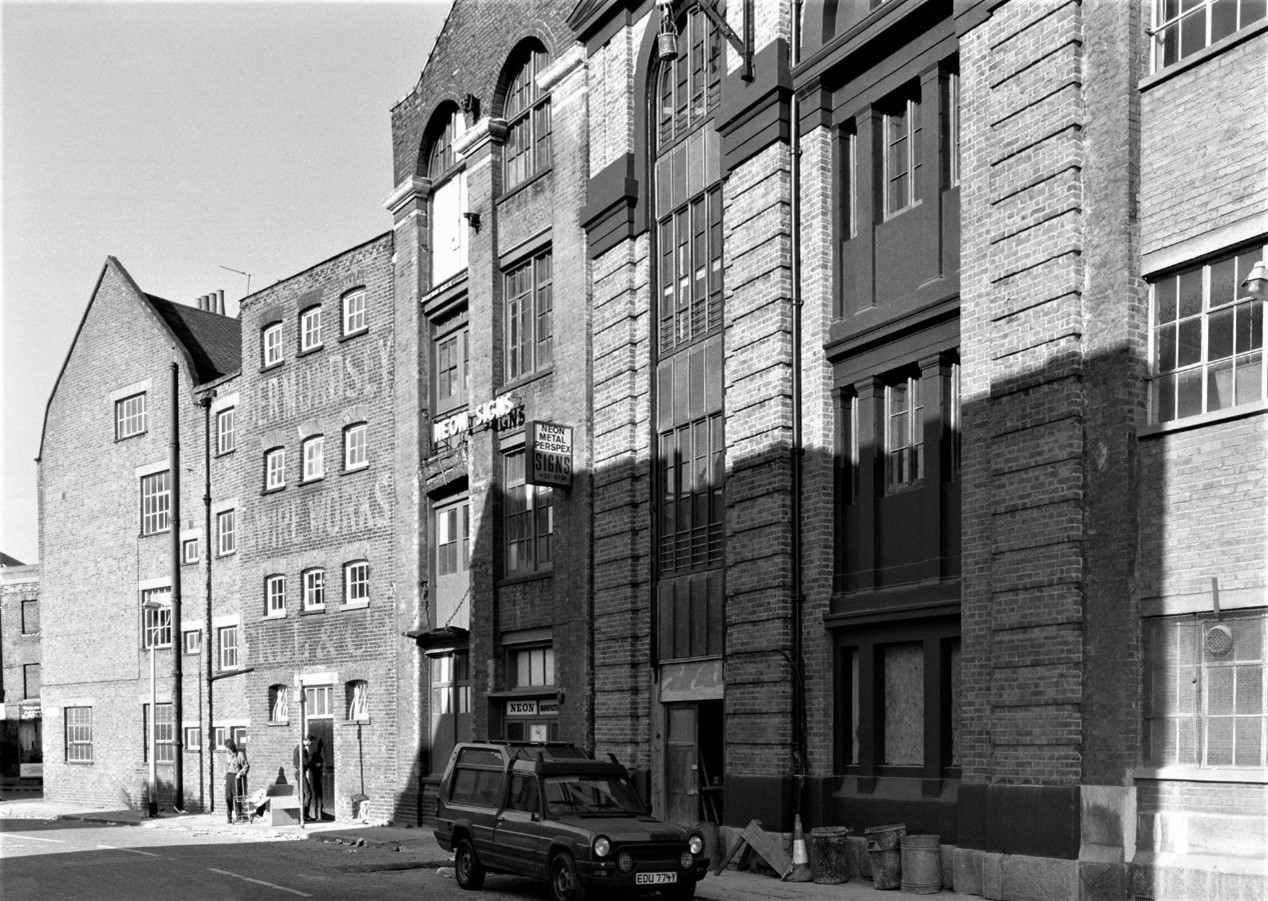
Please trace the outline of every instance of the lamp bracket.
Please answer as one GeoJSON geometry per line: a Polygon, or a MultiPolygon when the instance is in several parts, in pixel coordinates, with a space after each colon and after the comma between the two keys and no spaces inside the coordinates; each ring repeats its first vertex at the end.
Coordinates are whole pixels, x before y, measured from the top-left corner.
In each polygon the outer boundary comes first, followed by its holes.
{"type": "Polygon", "coordinates": [[[753,0],[744,0],[743,9],[744,13],[743,20],[744,35],[742,39],[718,11],[716,7],[717,0],[696,0],[696,5],[724,35],[728,41],[742,57],[743,65],[741,78],[748,83],[754,79],[753,68],[753,32],[752,28],[753,8],[753,0]]]}

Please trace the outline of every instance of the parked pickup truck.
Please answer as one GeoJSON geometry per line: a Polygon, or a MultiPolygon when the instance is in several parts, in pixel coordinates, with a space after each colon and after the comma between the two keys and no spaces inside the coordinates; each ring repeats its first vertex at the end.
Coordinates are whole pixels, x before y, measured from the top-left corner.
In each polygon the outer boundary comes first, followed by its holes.
{"type": "Polygon", "coordinates": [[[613,757],[607,761],[595,760],[571,744],[476,741],[458,744],[451,756],[440,785],[435,836],[443,849],[454,852],[456,881],[465,889],[480,889],[487,871],[520,875],[547,881],[553,901],[582,901],[591,895],[605,900],[621,894],[659,892],[662,898],[680,901],[693,898],[697,882],[705,875],[709,861],[703,855],[704,841],[698,832],[650,817],[625,768],[613,757]]]}

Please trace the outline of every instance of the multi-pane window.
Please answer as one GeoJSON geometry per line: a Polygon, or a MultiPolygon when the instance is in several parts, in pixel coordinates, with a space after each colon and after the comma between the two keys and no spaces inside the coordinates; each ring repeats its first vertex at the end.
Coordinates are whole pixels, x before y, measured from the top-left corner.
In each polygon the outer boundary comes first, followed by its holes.
{"type": "Polygon", "coordinates": [[[150,535],[165,531],[170,527],[170,476],[168,470],[141,477],[140,481],[141,503],[141,535],[150,535]]]}
{"type": "Polygon", "coordinates": [[[508,575],[532,572],[548,568],[552,560],[553,516],[553,490],[547,487],[526,484],[526,453],[521,449],[504,455],[504,495],[506,550],[506,571],[508,575]]]}
{"type": "Polygon", "coordinates": [[[172,646],[171,588],[144,589],[141,594],[142,612],[142,648],[147,649],[152,647],[167,648],[172,646]]]}
{"type": "Polygon", "coordinates": [[[435,343],[436,395],[436,408],[439,413],[467,404],[468,399],[469,371],[468,327],[464,325],[461,329],[438,338],[435,343]]]}
{"type": "Polygon", "coordinates": [[[39,604],[38,599],[26,599],[21,602],[22,634],[27,635],[32,634],[36,634],[40,631],[39,614],[39,604]]]}
{"type": "Polygon", "coordinates": [[[318,686],[304,686],[304,701],[308,717],[328,718],[333,715],[331,696],[331,686],[327,685],[318,686]]]}
{"type": "Polygon", "coordinates": [[[344,600],[346,604],[365,603],[370,600],[370,581],[369,566],[367,561],[354,561],[344,565],[344,600]]]}
{"type": "Polygon", "coordinates": [[[1175,273],[1152,284],[1151,324],[1152,348],[1151,415],[1154,422],[1165,422],[1264,400],[1268,395],[1265,384],[1264,347],[1265,300],[1255,298],[1240,287],[1256,261],[1262,257],[1262,248],[1255,247],[1175,273]]]}
{"type": "Polygon", "coordinates": [[[282,334],[282,323],[274,323],[264,328],[262,332],[262,367],[269,367],[281,363],[283,359],[282,334]]]}
{"type": "Polygon", "coordinates": [[[217,513],[217,554],[222,556],[234,553],[236,549],[236,522],[235,511],[231,509],[217,513]]]}
{"type": "Polygon", "coordinates": [[[194,751],[201,750],[201,728],[198,726],[186,726],[183,730],[183,736],[184,748],[189,751],[194,751]]]}
{"type": "Polygon", "coordinates": [[[1153,764],[1205,767],[1263,767],[1268,764],[1265,749],[1268,745],[1268,670],[1265,651],[1265,632],[1268,620],[1261,611],[1252,614],[1192,615],[1154,620],[1148,624],[1148,660],[1149,686],[1146,735],[1148,760],[1153,764]]]}
{"type": "Polygon", "coordinates": [[[116,439],[121,439],[137,435],[145,432],[147,427],[146,398],[146,393],[139,393],[115,402],[116,439]]]}
{"type": "Polygon", "coordinates": [[[350,470],[362,468],[368,465],[368,431],[367,424],[359,423],[347,427],[344,431],[344,470],[350,470]]]}
{"type": "Polygon", "coordinates": [[[659,108],[657,116],[659,142],[663,147],[714,113],[720,104],[720,86],[722,67],[722,44],[703,12],[694,8],[678,25],[680,54],[674,61],[663,64],[658,77],[658,95],[659,108]]]}
{"type": "Polygon", "coordinates": [[[506,273],[506,307],[507,379],[513,380],[548,366],[553,362],[553,304],[551,255],[548,251],[506,273]]]}
{"type": "Polygon", "coordinates": [[[285,448],[273,448],[265,453],[265,490],[276,490],[285,487],[285,448]]]}
{"type": "Polygon", "coordinates": [[[284,616],[286,611],[286,576],[278,574],[265,577],[265,616],[284,616]]]}
{"type": "MultiPolygon", "coordinates": [[[[176,756],[176,730],[173,704],[165,703],[154,706],[153,738],[155,760],[156,764],[174,764],[176,756]]],[[[143,704],[143,761],[148,762],[150,738],[150,704],[143,704]]]]}
{"type": "Polygon", "coordinates": [[[453,106],[441,120],[442,124],[432,135],[427,167],[427,174],[434,184],[430,195],[431,283],[436,286],[467,268],[468,244],[466,233],[468,226],[463,214],[467,211],[467,196],[466,173],[458,168],[460,161],[453,149],[453,142],[465,132],[465,120],[457,107],[453,106]]]}
{"type": "Polygon", "coordinates": [[[317,568],[304,571],[302,575],[303,583],[303,609],[307,611],[325,609],[325,593],[324,569],[317,568]]]}
{"type": "Polygon", "coordinates": [[[357,289],[345,295],[342,300],[342,313],[343,335],[350,335],[365,330],[368,326],[366,307],[366,291],[362,289],[357,289]]]}
{"type": "Polygon", "coordinates": [[[368,702],[368,683],[363,680],[355,680],[346,684],[346,719],[355,722],[366,722],[370,720],[368,702]]]}
{"type": "Polygon", "coordinates": [[[182,552],[182,562],[185,564],[193,564],[198,562],[199,558],[198,547],[198,539],[186,539],[181,542],[182,552]]]}
{"type": "Polygon", "coordinates": [[[663,354],[722,326],[723,281],[722,200],[719,178],[719,146],[716,132],[710,126],[691,135],[661,156],[657,163],[658,259],[658,281],[660,286],[659,347],[663,354]]]}
{"type": "Polygon", "coordinates": [[[236,747],[245,751],[247,744],[247,731],[245,726],[216,726],[213,731],[213,740],[215,749],[219,751],[226,751],[225,742],[227,738],[232,738],[236,747]]]}
{"type": "Polygon", "coordinates": [[[324,436],[319,435],[308,438],[302,443],[303,469],[303,480],[307,481],[324,478],[324,436]]]}
{"type": "Polygon", "coordinates": [[[463,502],[436,510],[437,544],[437,575],[449,575],[467,570],[469,566],[469,503],[463,502]]]}
{"type": "Polygon", "coordinates": [[[277,684],[269,687],[269,721],[275,723],[284,723],[289,721],[289,689],[286,685],[277,684]]]}
{"type": "Polygon", "coordinates": [[[961,126],[960,115],[960,80],[958,71],[951,71],[946,73],[942,81],[942,116],[943,132],[942,139],[944,174],[944,187],[949,189],[960,185],[961,126]]]}
{"type": "Polygon", "coordinates": [[[227,670],[237,668],[239,664],[239,630],[237,625],[232,625],[219,628],[218,633],[219,666],[221,670],[227,670]]]}
{"type": "Polygon", "coordinates": [[[887,489],[913,484],[920,480],[924,473],[924,437],[923,409],[920,396],[920,377],[913,375],[899,378],[884,387],[884,438],[885,484],[887,489]]]}
{"type": "Polygon", "coordinates": [[[883,116],[883,179],[886,219],[911,207],[917,203],[921,163],[921,104],[918,87],[913,86],[902,95],[891,100],[883,116]]]}
{"type": "Polygon", "coordinates": [[[1265,0],[1154,0],[1153,67],[1157,71],[1188,57],[1231,34],[1263,18],[1268,10],[1265,0]]]}
{"type": "Polygon", "coordinates": [[[555,671],[553,647],[547,646],[512,650],[509,654],[507,672],[512,688],[524,688],[553,686],[555,682],[555,671]]]}
{"type": "Polygon", "coordinates": [[[300,316],[301,351],[310,351],[321,347],[323,342],[322,333],[322,310],[320,306],[313,306],[303,311],[300,316]]]}
{"type": "Polygon", "coordinates": [[[199,630],[185,630],[183,633],[183,641],[184,653],[192,655],[201,653],[202,645],[202,632],[199,630]]]}
{"type": "Polygon", "coordinates": [[[858,193],[857,179],[858,168],[858,136],[853,121],[841,133],[840,151],[841,159],[841,178],[839,189],[841,200],[841,218],[842,240],[849,240],[857,235],[858,223],[857,197],[858,193]]]}
{"type": "Polygon", "coordinates": [[[508,86],[504,112],[507,128],[504,153],[505,165],[505,188],[509,189],[548,167],[551,162],[551,113],[549,96],[542,93],[538,87],[536,77],[547,64],[547,55],[543,50],[533,49],[508,86]]]}
{"type": "Polygon", "coordinates": [[[456,713],[469,714],[471,709],[471,694],[469,656],[468,652],[462,651],[449,654],[440,654],[432,657],[431,692],[431,710],[433,716],[456,713]]]}
{"type": "Polygon", "coordinates": [[[233,451],[236,447],[235,414],[235,408],[230,407],[217,413],[216,421],[217,443],[217,454],[225,454],[233,451]]]}
{"type": "Polygon", "coordinates": [[[41,693],[41,664],[37,663],[23,664],[23,698],[28,699],[39,698],[41,693]]]}
{"type": "Polygon", "coordinates": [[[68,707],[64,709],[66,761],[73,763],[93,763],[93,728],[91,707],[68,707]]]}

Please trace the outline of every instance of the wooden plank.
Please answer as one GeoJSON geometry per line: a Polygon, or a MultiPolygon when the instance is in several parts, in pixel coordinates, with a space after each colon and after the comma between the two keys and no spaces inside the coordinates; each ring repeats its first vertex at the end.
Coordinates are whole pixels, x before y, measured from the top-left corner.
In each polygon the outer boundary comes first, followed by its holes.
{"type": "Polygon", "coordinates": [[[748,845],[742,834],[726,856],[714,866],[712,871],[714,875],[720,874],[743,848],[748,845]]]}
{"type": "Polygon", "coordinates": [[[773,835],[762,830],[759,822],[755,820],[750,822],[743,831],[742,837],[781,877],[792,871],[793,863],[788,854],[783,850],[782,842],[773,835]]]}

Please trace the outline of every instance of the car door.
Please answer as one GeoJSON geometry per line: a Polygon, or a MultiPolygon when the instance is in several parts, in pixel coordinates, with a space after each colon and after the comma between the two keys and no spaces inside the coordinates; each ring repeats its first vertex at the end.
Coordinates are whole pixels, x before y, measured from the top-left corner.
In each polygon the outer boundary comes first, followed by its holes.
{"type": "Polygon", "coordinates": [[[495,820],[494,844],[501,866],[510,872],[530,876],[539,876],[543,874],[547,838],[542,824],[540,784],[536,774],[516,772],[512,773],[506,805],[495,820]]]}

